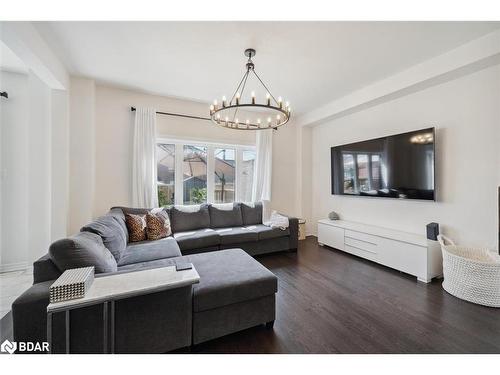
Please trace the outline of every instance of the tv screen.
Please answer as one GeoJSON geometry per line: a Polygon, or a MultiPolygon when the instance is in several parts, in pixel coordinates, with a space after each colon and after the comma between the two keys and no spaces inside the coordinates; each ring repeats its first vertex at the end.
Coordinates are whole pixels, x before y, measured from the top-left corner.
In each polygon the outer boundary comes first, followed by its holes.
{"type": "Polygon", "coordinates": [[[435,200],[435,178],[434,174],[435,134],[434,127],[420,130],[338,146],[331,147],[332,194],[341,195],[408,199],[435,200]]]}

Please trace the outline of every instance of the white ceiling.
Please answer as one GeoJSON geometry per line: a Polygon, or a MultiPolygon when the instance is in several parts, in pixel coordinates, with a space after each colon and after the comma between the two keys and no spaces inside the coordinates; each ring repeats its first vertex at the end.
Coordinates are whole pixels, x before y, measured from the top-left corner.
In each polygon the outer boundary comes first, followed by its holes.
{"type": "Polygon", "coordinates": [[[17,73],[26,74],[30,71],[29,70],[26,65],[18,56],[1,41],[0,42],[0,70],[17,73]]]}
{"type": "MultiPolygon", "coordinates": [[[[486,22],[37,22],[37,28],[74,75],[92,77],[99,81],[159,94],[208,102],[223,95],[230,96],[244,73],[245,58],[242,51],[250,46],[258,51],[254,60],[257,71],[276,97],[280,95],[291,102],[295,113],[304,113],[362,87],[438,55],[499,28],[500,23],[486,22]]],[[[248,90],[256,89],[255,83],[248,83],[248,90]]]]}

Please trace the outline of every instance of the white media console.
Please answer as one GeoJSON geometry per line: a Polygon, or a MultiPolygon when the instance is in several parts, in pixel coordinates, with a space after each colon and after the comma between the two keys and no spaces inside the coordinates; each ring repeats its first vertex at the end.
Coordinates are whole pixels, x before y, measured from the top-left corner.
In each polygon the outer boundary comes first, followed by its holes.
{"type": "Polygon", "coordinates": [[[412,275],[416,276],[419,281],[429,283],[432,278],[442,276],[442,256],[440,247],[437,241],[427,240],[426,236],[364,224],[340,220],[331,220],[325,219],[318,221],[318,241],[320,245],[326,245],[381,264],[412,275]]]}

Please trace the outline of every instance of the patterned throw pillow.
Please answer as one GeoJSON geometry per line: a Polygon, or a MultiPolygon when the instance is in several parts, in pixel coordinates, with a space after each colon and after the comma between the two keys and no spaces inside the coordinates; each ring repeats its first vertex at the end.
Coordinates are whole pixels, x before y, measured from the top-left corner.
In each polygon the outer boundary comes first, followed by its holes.
{"type": "Polygon", "coordinates": [[[125,214],[125,220],[129,235],[129,242],[136,242],[146,240],[146,215],[125,214]]]}
{"type": "Polygon", "coordinates": [[[155,240],[167,237],[167,236],[171,235],[171,231],[170,222],[168,214],[165,210],[161,209],[154,209],[146,214],[146,228],[147,238],[150,240],[155,240]]]}

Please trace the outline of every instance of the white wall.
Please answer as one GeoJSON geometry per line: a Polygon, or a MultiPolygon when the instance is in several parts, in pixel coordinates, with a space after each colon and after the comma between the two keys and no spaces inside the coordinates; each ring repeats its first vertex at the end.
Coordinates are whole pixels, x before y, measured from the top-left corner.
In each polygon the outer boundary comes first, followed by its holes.
{"type": "MultiPolygon", "coordinates": [[[[104,214],[114,205],[131,205],[131,176],[132,142],[134,114],[130,111],[130,107],[151,107],[161,111],[207,116],[208,104],[153,95],[131,90],[96,84],[91,79],[79,78],[72,78],[71,83],[70,144],[70,233],[74,233],[92,218],[104,214]]],[[[274,133],[273,170],[273,201],[275,209],[294,215],[296,206],[295,186],[296,182],[296,129],[294,125],[286,126],[274,133]]],[[[255,132],[234,131],[217,127],[210,122],[159,115],[157,119],[159,137],[200,140],[224,143],[245,144],[255,144],[255,132]]]]}
{"type": "Polygon", "coordinates": [[[9,92],[9,99],[2,98],[0,102],[1,128],[1,212],[2,217],[0,262],[2,270],[26,267],[28,259],[28,236],[20,234],[20,228],[28,229],[28,210],[29,150],[27,146],[29,113],[28,75],[0,71],[0,79],[2,90],[9,92]]]}
{"type": "MultiPolygon", "coordinates": [[[[28,197],[28,209],[27,213],[28,219],[29,236],[28,245],[29,249],[28,256],[29,261],[34,260],[46,253],[51,241],[51,190],[52,186],[51,173],[51,149],[52,145],[51,138],[51,91],[36,75],[30,74],[29,81],[29,119],[28,136],[25,140],[24,149],[28,151],[28,197]]],[[[16,155],[23,151],[16,150],[16,155]]]]}
{"type": "Polygon", "coordinates": [[[53,53],[30,22],[0,22],[0,43],[14,55],[22,67],[23,74],[1,71],[0,76],[2,90],[9,92],[9,98],[1,101],[1,200],[1,226],[0,272],[28,268],[35,259],[47,252],[50,242],[67,235],[67,219],[69,186],[68,145],[69,122],[68,117],[68,74],[64,66],[53,53]]]}
{"type": "Polygon", "coordinates": [[[69,219],[68,215],[69,211],[69,113],[68,92],[65,90],[52,90],[51,95],[51,118],[52,122],[51,143],[51,238],[54,240],[65,237],[68,231],[69,219]]]}
{"type": "Polygon", "coordinates": [[[67,143],[64,138],[68,125],[59,115],[64,112],[66,91],[52,90],[33,73],[23,74],[0,71],[1,88],[9,93],[9,98],[1,100],[1,168],[2,174],[1,205],[1,248],[0,271],[6,271],[26,268],[36,259],[46,252],[50,243],[66,234],[66,224],[67,208],[63,205],[67,197],[67,169],[64,162],[67,158],[67,143]]]}
{"type": "MultiPolygon", "coordinates": [[[[71,78],[71,87],[69,99],[70,116],[69,149],[69,164],[70,168],[69,183],[69,234],[74,234],[85,224],[89,222],[93,217],[95,185],[95,143],[96,139],[95,130],[95,83],[91,80],[76,78],[71,78]]],[[[115,156],[110,146],[111,158],[115,156]]],[[[111,184],[113,180],[111,179],[103,183],[111,184]]]]}
{"type": "Polygon", "coordinates": [[[497,192],[500,170],[500,123],[500,66],[497,65],[454,80],[326,123],[312,129],[312,217],[314,221],[326,217],[329,211],[336,210],[344,219],[380,225],[423,234],[427,223],[434,221],[441,223],[442,230],[462,244],[497,247],[498,235],[498,211],[497,192]],[[436,161],[438,197],[438,202],[408,201],[340,196],[331,196],[330,169],[330,147],[338,145],[426,127],[435,125],[437,129],[436,161]]]}

